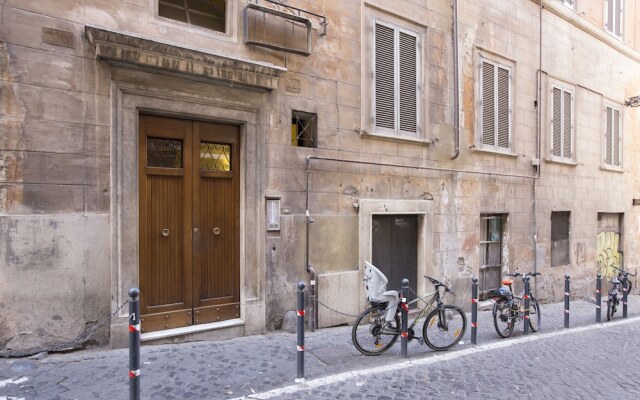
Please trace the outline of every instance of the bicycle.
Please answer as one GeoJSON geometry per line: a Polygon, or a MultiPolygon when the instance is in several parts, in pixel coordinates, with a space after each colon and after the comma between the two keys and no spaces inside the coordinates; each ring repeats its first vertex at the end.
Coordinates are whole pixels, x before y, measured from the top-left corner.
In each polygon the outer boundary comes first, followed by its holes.
{"type": "MultiPolygon", "coordinates": [[[[497,332],[502,338],[506,338],[511,335],[517,322],[524,320],[525,312],[524,305],[523,292],[518,296],[514,296],[512,288],[513,280],[504,279],[501,283],[509,288],[500,288],[489,293],[489,296],[495,300],[493,308],[493,315],[494,325],[497,332]]],[[[529,326],[534,333],[540,329],[541,317],[539,303],[531,293],[529,296],[529,326]]],[[[538,272],[531,272],[523,274],[517,272],[513,274],[507,274],[507,276],[516,277],[521,276],[523,280],[527,276],[536,276],[541,274],[538,272]]]]}
{"type": "MultiPolygon", "coordinates": [[[[367,302],[371,305],[356,320],[352,329],[352,341],[357,350],[366,355],[380,355],[389,349],[401,335],[400,317],[402,309],[408,310],[408,305],[422,300],[426,306],[420,311],[408,328],[408,340],[419,339],[421,344],[425,343],[432,349],[438,351],[447,350],[459,342],[464,335],[467,323],[465,314],[459,307],[443,303],[444,296],[448,293],[455,295],[448,286],[433,278],[425,276],[435,287],[435,291],[415,299],[408,303],[399,301],[397,305],[392,301],[376,302],[374,296],[369,296],[367,302]],[[427,315],[422,329],[422,337],[416,337],[414,328],[425,315],[427,315]],[[395,311],[391,318],[386,318],[386,314],[395,307],[395,311]],[[427,314],[435,302],[436,306],[427,314]],[[440,294],[442,287],[444,292],[440,294]],[[429,300],[424,299],[431,296],[429,300]]],[[[376,269],[382,275],[386,286],[386,279],[383,274],[376,269]]],[[[367,262],[367,268],[371,266],[367,262]]],[[[366,288],[369,292],[369,284],[366,288]]]]}
{"type": "Polygon", "coordinates": [[[614,285],[608,290],[607,311],[607,320],[610,321],[617,310],[620,300],[619,292],[621,284],[625,281],[628,283],[627,291],[630,292],[632,287],[631,281],[627,280],[629,276],[636,276],[636,274],[632,274],[619,268],[611,266],[619,271],[618,276],[613,278],[610,282],[614,285]]]}

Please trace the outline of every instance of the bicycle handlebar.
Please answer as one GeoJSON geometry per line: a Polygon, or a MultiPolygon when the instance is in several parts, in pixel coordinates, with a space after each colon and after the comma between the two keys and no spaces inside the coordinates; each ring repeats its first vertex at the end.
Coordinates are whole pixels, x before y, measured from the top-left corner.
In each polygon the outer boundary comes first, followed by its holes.
{"type": "Polygon", "coordinates": [[[430,281],[436,288],[437,289],[440,287],[444,287],[446,292],[450,293],[455,296],[455,293],[451,291],[451,289],[446,285],[437,280],[426,275],[423,276],[430,281]]]}
{"type": "Polygon", "coordinates": [[[627,276],[631,276],[635,277],[637,273],[635,274],[633,274],[629,272],[617,267],[612,265],[613,268],[619,270],[621,274],[622,274],[626,277],[627,276]]]}
{"type": "Polygon", "coordinates": [[[506,276],[510,276],[515,277],[522,276],[523,278],[526,276],[537,276],[542,274],[539,272],[530,272],[522,274],[523,273],[516,272],[512,274],[506,274],[506,276]]]}

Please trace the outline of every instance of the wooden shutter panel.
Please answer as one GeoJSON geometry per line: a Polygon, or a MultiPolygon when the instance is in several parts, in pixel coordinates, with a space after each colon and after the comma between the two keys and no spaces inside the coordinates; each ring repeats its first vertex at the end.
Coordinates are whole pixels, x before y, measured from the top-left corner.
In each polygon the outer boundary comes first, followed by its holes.
{"type": "Polygon", "coordinates": [[[572,93],[570,92],[564,91],[563,96],[564,96],[563,113],[563,152],[562,156],[566,158],[572,158],[572,93]]]}
{"type": "Polygon", "coordinates": [[[612,143],[613,149],[613,165],[617,166],[621,166],[620,153],[621,146],[620,133],[620,111],[614,109],[613,114],[613,139],[612,143]]]}
{"type": "Polygon", "coordinates": [[[552,151],[554,156],[561,157],[561,145],[562,125],[561,102],[561,93],[562,91],[558,88],[553,88],[552,95],[552,138],[553,144],[552,151]]]}
{"type": "Polygon", "coordinates": [[[606,126],[605,139],[606,143],[605,148],[605,164],[612,165],[612,138],[613,134],[612,129],[612,125],[613,111],[611,107],[606,107],[606,126]]]}
{"type": "Polygon", "coordinates": [[[495,90],[495,68],[493,64],[484,61],[482,64],[482,144],[491,146],[495,146],[495,90]]]}
{"type": "Polygon", "coordinates": [[[395,120],[395,73],[394,50],[394,30],[386,26],[379,24],[375,24],[375,58],[374,62],[375,74],[375,126],[394,130],[396,125],[395,120]]]}
{"type": "Polygon", "coordinates": [[[417,133],[417,37],[400,31],[399,38],[399,118],[401,131],[417,133]]]}
{"type": "Polygon", "coordinates": [[[510,72],[506,69],[498,67],[498,85],[497,89],[498,95],[498,147],[509,149],[510,145],[509,131],[510,121],[510,91],[509,78],[510,72]]]}

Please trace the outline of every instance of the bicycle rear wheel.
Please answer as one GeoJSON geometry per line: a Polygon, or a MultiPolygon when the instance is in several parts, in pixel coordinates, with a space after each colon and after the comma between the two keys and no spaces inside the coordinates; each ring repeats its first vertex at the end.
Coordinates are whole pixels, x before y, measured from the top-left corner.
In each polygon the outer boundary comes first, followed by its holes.
{"type": "Polygon", "coordinates": [[[463,311],[459,308],[453,305],[445,305],[441,308],[437,308],[428,315],[423,326],[423,337],[426,343],[431,349],[440,351],[449,349],[460,341],[464,335],[466,328],[466,317],[463,311]]]}
{"type": "Polygon", "coordinates": [[[391,347],[396,341],[400,335],[400,320],[396,312],[395,319],[392,323],[387,323],[385,320],[386,307],[380,307],[376,306],[368,309],[358,317],[352,329],[352,341],[357,350],[366,355],[378,355],[383,353],[391,347]]]}
{"type": "Polygon", "coordinates": [[[502,338],[507,338],[512,334],[514,327],[515,322],[515,318],[513,318],[511,306],[510,302],[504,300],[500,300],[494,304],[493,311],[493,315],[494,325],[497,332],[502,338]]]}
{"type": "Polygon", "coordinates": [[[540,330],[541,322],[541,316],[539,304],[536,298],[531,297],[529,307],[529,321],[530,327],[533,332],[536,332],[540,330]]]}

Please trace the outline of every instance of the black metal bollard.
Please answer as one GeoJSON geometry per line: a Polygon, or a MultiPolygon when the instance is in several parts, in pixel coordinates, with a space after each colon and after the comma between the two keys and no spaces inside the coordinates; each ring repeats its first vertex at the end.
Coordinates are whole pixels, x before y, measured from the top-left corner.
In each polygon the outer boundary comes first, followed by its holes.
{"type": "Polygon", "coordinates": [[[304,293],[305,283],[300,281],[297,285],[298,289],[297,294],[297,316],[296,320],[297,340],[297,377],[296,382],[304,382],[304,326],[305,306],[304,293]]]}
{"type": "Polygon", "coordinates": [[[597,273],[596,290],[596,323],[600,323],[601,321],[601,295],[602,281],[602,277],[601,273],[597,273]]]}
{"type": "Polygon", "coordinates": [[[569,275],[565,275],[565,279],[564,302],[564,312],[565,310],[564,319],[564,328],[569,328],[570,303],[570,277],[569,275]]]}
{"type": "Polygon", "coordinates": [[[530,276],[524,276],[524,333],[525,335],[529,333],[530,323],[529,311],[530,303],[530,276]]]}
{"type": "Polygon", "coordinates": [[[140,320],[139,289],[135,288],[131,288],[128,293],[131,299],[129,302],[129,325],[128,329],[129,333],[129,378],[130,400],[140,400],[140,320]]]}
{"type": "Polygon", "coordinates": [[[477,325],[478,291],[478,278],[473,276],[472,281],[472,296],[471,303],[472,301],[471,312],[471,343],[476,346],[477,340],[477,325]]]}
{"type": "Polygon", "coordinates": [[[402,318],[401,343],[401,356],[407,359],[408,355],[407,351],[408,339],[408,307],[407,300],[409,292],[409,280],[405,278],[402,281],[402,295],[401,314],[402,318]]]}
{"type": "Polygon", "coordinates": [[[627,318],[627,314],[628,310],[627,311],[628,292],[629,292],[628,288],[629,284],[628,277],[625,276],[623,279],[623,318],[627,318]]]}

